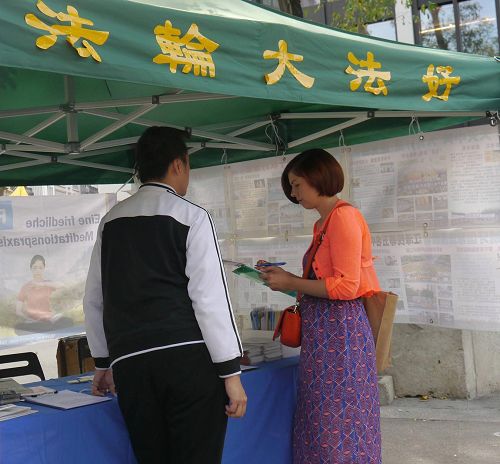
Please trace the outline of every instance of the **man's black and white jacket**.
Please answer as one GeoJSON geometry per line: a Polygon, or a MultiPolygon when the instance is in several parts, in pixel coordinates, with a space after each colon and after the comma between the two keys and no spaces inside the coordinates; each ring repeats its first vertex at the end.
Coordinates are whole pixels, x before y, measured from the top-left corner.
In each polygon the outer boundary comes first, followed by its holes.
{"type": "Polygon", "coordinates": [[[156,350],[198,343],[205,343],[220,377],[235,375],[240,372],[239,360],[243,353],[228,293],[228,289],[214,226],[207,211],[177,195],[171,186],[157,183],[148,183],[141,186],[137,193],[113,207],[100,223],[91,261],[85,292],[84,307],[88,343],[97,368],[106,368],[125,358],[156,350]]]}

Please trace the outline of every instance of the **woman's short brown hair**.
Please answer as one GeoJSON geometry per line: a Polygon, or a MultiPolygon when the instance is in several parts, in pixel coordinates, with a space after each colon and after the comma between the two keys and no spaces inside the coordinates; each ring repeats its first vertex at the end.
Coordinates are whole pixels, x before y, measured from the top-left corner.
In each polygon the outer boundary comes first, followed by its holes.
{"type": "Polygon", "coordinates": [[[283,190],[287,198],[293,203],[298,204],[298,202],[291,194],[292,188],[289,181],[288,176],[290,172],[300,177],[305,178],[309,185],[315,188],[321,196],[333,196],[342,191],[344,184],[344,174],[341,166],[333,156],[323,149],[310,149],[301,153],[289,162],[282,173],[281,182],[283,190]]]}

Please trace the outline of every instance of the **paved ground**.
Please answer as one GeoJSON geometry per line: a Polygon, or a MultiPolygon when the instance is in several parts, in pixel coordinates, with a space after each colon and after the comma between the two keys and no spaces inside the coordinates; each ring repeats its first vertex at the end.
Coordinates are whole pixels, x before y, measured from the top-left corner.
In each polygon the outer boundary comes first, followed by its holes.
{"type": "Polygon", "coordinates": [[[492,396],[471,401],[463,400],[443,400],[431,399],[427,401],[416,399],[397,399],[389,406],[382,407],[383,457],[383,464],[500,464],[500,393],[492,396]]]}

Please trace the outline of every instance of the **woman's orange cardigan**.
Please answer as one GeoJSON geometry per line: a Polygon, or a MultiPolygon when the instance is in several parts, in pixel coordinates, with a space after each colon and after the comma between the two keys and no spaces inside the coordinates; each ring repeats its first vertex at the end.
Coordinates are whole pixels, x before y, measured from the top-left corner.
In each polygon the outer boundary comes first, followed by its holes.
{"type": "MultiPolygon", "coordinates": [[[[326,282],[326,288],[330,299],[349,300],[364,296],[370,296],[381,290],[373,264],[371,236],[367,223],[359,210],[349,205],[339,207],[344,201],[340,200],[330,214],[330,220],[322,242],[317,251],[312,266],[317,278],[326,282]]],[[[322,231],[315,223],[314,230],[314,238],[322,231]]]]}

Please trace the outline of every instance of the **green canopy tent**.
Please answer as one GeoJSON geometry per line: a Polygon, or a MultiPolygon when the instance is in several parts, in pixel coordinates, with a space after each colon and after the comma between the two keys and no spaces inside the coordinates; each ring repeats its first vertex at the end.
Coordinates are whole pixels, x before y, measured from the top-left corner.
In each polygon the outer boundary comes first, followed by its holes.
{"type": "Polygon", "coordinates": [[[0,185],[119,183],[129,180],[133,172],[133,145],[144,128],[155,124],[190,129],[191,166],[198,167],[220,164],[223,152],[228,163],[274,155],[278,152],[296,152],[311,146],[336,146],[341,130],[347,143],[352,144],[407,134],[409,129],[426,132],[476,118],[489,117],[495,124],[500,106],[500,64],[493,58],[430,49],[350,34],[294,18],[239,0],[1,0],[0,13],[0,185]]]}

